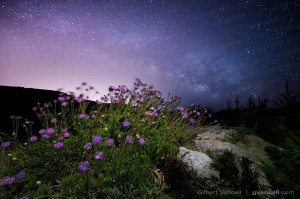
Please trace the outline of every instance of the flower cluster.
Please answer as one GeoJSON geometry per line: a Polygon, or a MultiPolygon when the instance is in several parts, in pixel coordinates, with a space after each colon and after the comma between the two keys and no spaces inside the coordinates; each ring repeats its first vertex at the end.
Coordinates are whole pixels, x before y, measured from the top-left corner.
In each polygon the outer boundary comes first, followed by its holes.
{"type": "Polygon", "coordinates": [[[30,142],[35,142],[37,140],[37,136],[31,136],[29,139],[30,142]]]}
{"type": "Polygon", "coordinates": [[[180,112],[183,119],[187,119],[188,118],[188,114],[187,110],[183,107],[179,107],[176,109],[180,111],[178,112],[180,112]]]}
{"type": "Polygon", "coordinates": [[[93,137],[92,142],[95,146],[96,145],[102,142],[102,137],[98,135],[97,135],[93,137]]]}
{"type": "Polygon", "coordinates": [[[142,138],[141,137],[138,141],[139,146],[140,145],[144,145],[145,144],[145,140],[142,138]]]}
{"type": "MultiPolygon", "coordinates": [[[[89,102],[87,96],[82,94],[76,97],[74,93],[69,95],[60,92],[59,97],[50,102],[42,104],[38,103],[34,110],[44,126],[36,134],[28,133],[28,144],[23,146],[25,153],[31,150],[38,153],[28,153],[21,168],[25,168],[26,172],[31,174],[24,180],[19,180],[25,177],[25,172],[21,171],[14,176],[6,176],[0,179],[0,186],[8,185],[17,182],[21,184],[34,179],[36,185],[41,185],[42,181],[36,181],[40,177],[35,173],[46,174],[42,180],[45,186],[55,180],[63,182],[66,169],[70,169],[72,174],[88,176],[95,182],[100,179],[97,173],[101,174],[101,178],[118,180],[118,173],[123,173],[125,179],[129,179],[128,176],[137,175],[131,179],[138,179],[142,174],[144,178],[150,167],[157,165],[149,152],[156,151],[158,156],[167,155],[173,155],[168,149],[173,143],[169,138],[177,134],[177,124],[197,123],[186,108],[181,107],[176,110],[180,97],[172,97],[165,101],[160,91],[154,89],[152,85],[148,86],[137,80],[134,84],[134,89],[129,89],[124,85],[109,87],[109,94],[103,96],[95,103],[89,102]],[[44,168],[45,162],[53,167],[53,172],[62,172],[57,175],[51,175],[52,169],[44,168]],[[134,174],[135,170],[144,168],[148,170],[134,174]],[[37,154],[39,158],[34,159],[33,154],[37,154]],[[46,154],[44,159],[40,154],[46,154]],[[132,169],[127,173],[126,168],[132,169]],[[128,156],[135,160],[128,160],[128,156]],[[150,144],[157,141],[159,144],[150,144]],[[176,121],[174,126],[171,121],[176,121]],[[33,164],[38,166],[32,168],[33,164]],[[57,179],[59,175],[62,179],[57,179]]],[[[14,157],[14,152],[7,155],[9,161],[14,160],[13,164],[20,168],[18,164],[24,159],[14,157]]],[[[6,154],[6,148],[12,146],[10,142],[6,141],[1,143],[1,147],[6,154]]],[[[29,195],[29,191],[25,189],[17,195],[29,195]]],[[[69,193],[80,193],[75,188],[71,187],[69,193]]],[[[92,90],[93,88],[78,87],[78,90],[92,90]]],[[[102,193],[106,185],[98,185],[102,186],[97,191],[102,193]]],[[[86,87],[86,82],[81,85],[86,87]]],[[[89,183],[79,181],[77,183],[89,183]]],[[[75,196],[70,194],[70,198],[75,196]]]]}
{"type": "Polygon", "coordinates": [[[89,165],[90,165],[88,161],[85,161],[81,163],[79,167],[79,171],[84,172],[88,169],[89,165]]]}
{"type": "MultiPolygon", "coordinates": [[[[86,142],[83,147],[85,151],[91,151],[93,147],[94,146],[100,144],[102,141],[102,137],[99,135],[95,135],[92,139],[92,141],[90,142],[86,142]]],[[[79,167],[79,171],[84,172],[88,169],[89,165],[89,161],[85,161],[81,163],[79,167]]],[[[95,152],[94,157],[95,160],[101,160],[104,156],[104,152],[100,151],[96,151],[98,152],[95,152]]],[[[108,138],[105,143],[107,147],[111,148],[114,145],[115,141],[113,138],[108,138]]],[[[132,144],[133,140],[132,136],[131,135],[127,135],[125,139],[125,144],[128,145],[132,144]]],[[[124,120],[126,121],[122,122],[122,127],[124,128],[128,128],[130,127],[130,123],[128,120],[124,120]]],[[[145,144],[145,142],[144,138],[142,138],[138,137],[137,144],[141,146],[145,144]]],[[[112,87],[111,89],[113,89],[112,87]]]]}
{"type": "Polygon", "coordinates": [[[160,115],[159,114],[158,110],[152,107],[151,106],[150,111],[146,111],[145,114],[145,116],[150,116],[156,118],[160,115]]]}
{"type": "Polygon", "coordinates": [[[17,174],[16,174],[15,178],[18,179],[24,178],[26,173],[24,172],[26,171],[21,171],[17,174]]]}
{"type": "Polygon", "coordinates": [[[125,128],[129,128],[130,126],[130,122],[126,120],[123,122],[122,123],[122,127],[125,128]]]}
{"type": "Polygon", "coordinates": [[[126,145],[127,144],[131,144],[132,142],[132,136],[127,136],[125,140],[126,145]]]}
{"type": "Polygon", "coordinates": [[[63,147],[64,146],[63,142],[59,141],[55,143],[54,146],[55,149],[59,149],[63,147]]]}
{"type": "Polygon", "coordinates": [[[106,142],[106,146],[108,147],[112,147],[113,143],[114,145],[114,140],[111,138],[109,138],[106,142]]]}
{"type": "Polygon", "coordinates": [[[90,150],[91,149],[93,145],[92,142],[87,142],[84,146],[85,151],[86,150],[90,150]]]}
{"type": "Polygon", "coordinates": [[[98,160],[102,159],[104,154],[103,152],[96,152],[94,156],[95,159],[98,160]]]}
{"type": "Polygon", "coordinates": [[[15,181],[15,177],[5,176],[4,178],[0,179],[0,186],[8,185],[14,183],[15,181]]]}
{"type": "Polygon", "coordinates": [[[1,179],[0,180],[0,186],[2,186],[12,184],[18,179],[21,179],[25,177],[25,171],[21,171],[13,177],[9,176],[6,176],[1,179]]]}
{"type": "Polygon", "coordinates": [[[4,142],[2,142],[1,145],[2,148],[7,148],[12,144],[8,141],[4,142]]]}
{"type": "Polygon", "coordinates": [[[83,120],[86,116],[86,114],[80,114],[79,117],[79,119],[83,120]]]}

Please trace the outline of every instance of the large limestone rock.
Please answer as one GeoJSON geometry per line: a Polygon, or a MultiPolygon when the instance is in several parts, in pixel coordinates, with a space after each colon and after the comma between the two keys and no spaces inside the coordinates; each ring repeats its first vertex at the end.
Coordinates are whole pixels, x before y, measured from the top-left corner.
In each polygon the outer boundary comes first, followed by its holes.
{"type": "Polygon", "coordinates": [[[212,159],[204,153],[197,151],[195,151],[189,150],[184,147],[180,147],[179,150],[179,154],[178,152],[177,158],[187,165],[187,169],[188,167],[190,171],[192,171],[196,172],[198,178],[202,181],[204,181],[212,187],[216,187],[219,179],[219,172],[212,168],[211,165],[212,159]]]}
{"type": "Polygon", "coordinates": [[[195,171],[200,179],[204,179],[213,187],[221,182],[218,182],[219,178],[219,173],[209,165],[213,160],[204,153],[205,152],[209,151],[216,155],[222,153],[225,149],[229,149],[233,154],[238,167],[239,171],[242,172],[241,166],[242,158],[246,158],[252,162],[252,169],[258,173],[258,177],[259,183],[267,188],[271,187],[264,174],[261,167],[261,161],[270,162],[270,161],[264,149],[267,146],[271,146],[271,144],[258,137],[254,135],[247,135],[239,138],[237,130],[233,129],[225,129],[219,126],[214,126],[210,127],[193,129],[198,133],[194,141],[196,150],[194,151],[181,147],[177,158],[186,164],[190,169],[195,171]]]}
{"type": "Polygon", "coordinates": [[[203,128],[201,133],[197,134],[196,140],[194,140],[197,151],[201,151],[210,150],[215,153],[221,152],[225,149],[230,149],[238,158],[244,157],[249,159],[259,165],[260,165],[260,161],[265,161],[269,162],[269,159],[264,149],[267,146],[273,146],[271,144],[258,137],[254,135],[246,135],[242,138],[236,138],[238,133],[236,129],[223,129],[219,126],[203,128]]]}

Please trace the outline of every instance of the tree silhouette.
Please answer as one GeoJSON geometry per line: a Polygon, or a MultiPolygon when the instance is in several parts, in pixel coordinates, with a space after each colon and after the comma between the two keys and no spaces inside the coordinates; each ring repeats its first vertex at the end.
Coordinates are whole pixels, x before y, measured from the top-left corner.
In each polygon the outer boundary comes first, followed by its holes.
{"type": "Polygon", "coordinates": [[[252,95],[250,95],[248,99],[247,106],[248,110],[252,110],[256,108],[256,106],[252,95]]]}
{"type": "Polygon", "coordinates": [[[278,93],[278,95],[279,95],[277,100],[274,100],[274,104],[280,108],[283,108],[289,111],[294,107],[297,105],[297,96],[294,89],[291,89],[288,81],[286,79],[285,83],[284,90],[282,93],[278,93]]]}
{"type": "Polygon", "coordinates": [[[235,102],[235,110],[238,110],[240,107],[240,101],[238,95],[236,95],[235,102]]]}
{"type": "Polygon", "coordinates": [[[268,101],[267,96],[266,93],[264,99],[262,99],[259,97],[257,102],[258,104],[258,109],[260,110],[264,110],[268,108],[269,99],[268,101]]]}
{"type": "Polygon", "coordinates": [[[230,98],[226,100],[227,110],[232,110],[232,103],[230,98]]]}

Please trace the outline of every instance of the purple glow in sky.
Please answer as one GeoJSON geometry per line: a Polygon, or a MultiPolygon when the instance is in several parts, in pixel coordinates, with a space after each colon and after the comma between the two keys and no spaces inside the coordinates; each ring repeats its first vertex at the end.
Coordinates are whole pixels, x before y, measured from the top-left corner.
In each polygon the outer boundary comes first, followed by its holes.
{"type": "Polygon", "coordinates": [[[299,85],[300,63],[300,22],[296,15],[300,10],[300,5],[293,1],[273,1],[255,0],[251,1],[183,0],[107,0],[64,0],[60,1],[50,0],[5,0],[0,2],[0,85],[17,86],[55,90],[62,88],[66,91],[72,91],[84,81],[98,89],[101,95],[106,94],[108,86],[124,84],[130,87],[136,78],[153,85],[165,95],[180,95],[183,99],[183,104],[207,104],[217,109],[225,107],[226,99],[239,95],[248,97],[250,93],[255,97],[271,95],[283,87],[285,78],[293,85],[299,85]]]}

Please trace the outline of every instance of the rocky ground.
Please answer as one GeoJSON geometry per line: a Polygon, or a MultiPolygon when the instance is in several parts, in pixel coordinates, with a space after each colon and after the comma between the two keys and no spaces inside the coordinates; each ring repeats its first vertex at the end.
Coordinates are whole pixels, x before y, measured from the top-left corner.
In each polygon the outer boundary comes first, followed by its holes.
{"type": "Polygon", "coordinates": [[[216,125],[217,126],[201,127],[191,127],[190,131],[195,131],[197,135],[193,142],[194,144],[191,150],[184,147],[180,147],[177,159],[185,165],[187,172],[192,172],[202,185],[203,184],[209,190],[216,190],[227,185],[222,178],[219,171],[212,166],[213,158],[224,152],[224,150],[230,151],[233,156],[240,176],[241,176],[243,170],[241,165],[244,158],[250,163],[251,170],[257,173],[257,179],[261,187],[264,187],[265,190],[272,190],[271,186],[262,170],[262,161],[266,162],[270,162],[269,158],[264,150],[266,146],[273,146],[256,135],[248,134],[241,132],[237,129],[231,128],[226,128],[216,125]]]}

